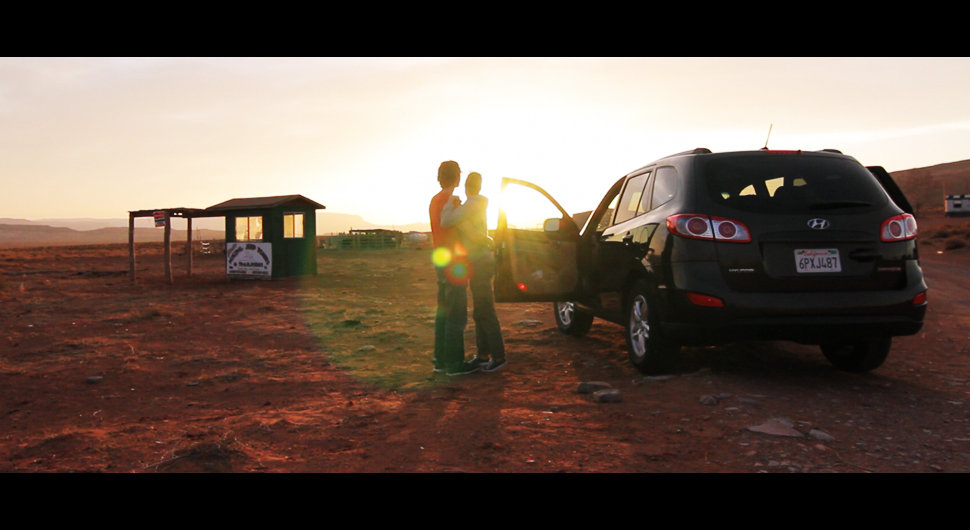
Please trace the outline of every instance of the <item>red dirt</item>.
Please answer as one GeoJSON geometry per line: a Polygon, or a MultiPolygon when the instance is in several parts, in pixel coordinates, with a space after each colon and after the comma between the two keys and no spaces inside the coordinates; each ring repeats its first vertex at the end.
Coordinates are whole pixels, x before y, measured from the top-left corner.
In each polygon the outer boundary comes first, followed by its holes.
{"type": "MultiPolygon", "coordinates": [[[[511,362],[504,371],[451,378],[431,373],[430,351],[433,329],[434,276],[426,251],[320,251],[318,277],[266,281],[226,281],[222,256],[196,256],[194,276],[188,279],[178,256],[174,286],[164,281],[158,245],[140,245],[136,282],[128,279],[126,246],[51,247],[40,249],[0,249],[0,472],[672,472],[805,473],[970,472],[970,330],[970,248],[940,253],[941,243],[921,245],[931,304],[924,329],[918,336],[897,338],[887,363],[869,375],[835,372],[815,347],[778,342],[685,349],[683,369],[669,377],[645,378],[627,361],[620,327],[597,321],[587,338],[575,339],[557,332],[549,304],[498,305],[511,362]],[[600,403],[576,390],[590,380],[605,382],[622,392],[620,402],[600,403]]],[[[474,332],[470,322],[466,343],[472,353],[474,332]]]]}

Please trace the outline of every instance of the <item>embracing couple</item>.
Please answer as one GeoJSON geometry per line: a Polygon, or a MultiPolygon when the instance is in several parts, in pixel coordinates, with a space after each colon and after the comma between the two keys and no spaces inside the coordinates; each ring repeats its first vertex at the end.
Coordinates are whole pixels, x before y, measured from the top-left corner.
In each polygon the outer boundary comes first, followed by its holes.
{"type": "Polygon", "coordinates": [[[495,311],[492,284],[495,266],[492,243],[487,233],[486,216],[487,198],[480,195],[481,175],[473,172],[468,175],[465,186],[466,200],[463,204],[453,193],[459,184],[461,172],[458,163],[446,160],[439,166],[438,181],[442,190],[432,198],[429,210],[434,250],[432,256],[437,276],[437,311],[435,321],[434,370],[452,376],[473,373],[478,371],[493,372],[506,366],[505,350],[499,322],[495,311]],[[467,322],[467,287],[472,293],[477,352],[475,356],[466,360],[463,335],[467,322]]]}

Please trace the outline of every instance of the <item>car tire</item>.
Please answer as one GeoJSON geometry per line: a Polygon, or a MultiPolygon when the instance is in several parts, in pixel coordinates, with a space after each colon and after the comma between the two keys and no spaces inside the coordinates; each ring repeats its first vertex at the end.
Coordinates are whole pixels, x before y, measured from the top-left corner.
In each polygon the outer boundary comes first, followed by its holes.
{"type": "Polygon", "coordinates": [[[556,323],[560,331],[569,335],[580,337],[585,335],[590,329],[594,318],[592,314],[579,308],[574,302],[568,301],[562,302],[554,302],[553,307],[556,323]]]}
{"type": "Polygon", "coordinates": [[[887,336],[874,338],[848,343],[831,343],[819,345],[823,354],[835,368],[848,372],[861,373],[869,371],[879,367],[886,359],[891,348],[892,338],[887,336]]]}
{"type": "Polygon", "coordinates": [[[680,346],[662,336],[656,297],[652,294],[644,281],[638,281],[631,290],[627,303],[626,335],[629,355],[632,364],[641,372],[647,374],[665,373],[672,370],[680,350],[680,346]]]}

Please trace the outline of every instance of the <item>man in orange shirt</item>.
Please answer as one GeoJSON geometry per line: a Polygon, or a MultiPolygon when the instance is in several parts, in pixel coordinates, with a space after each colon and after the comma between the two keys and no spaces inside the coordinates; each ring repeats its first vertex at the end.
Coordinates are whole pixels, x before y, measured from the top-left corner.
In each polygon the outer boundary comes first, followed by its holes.
{"type": "Polygon", "coordinates": [[[477,363],[467,363],[465,359],[463,334],[467,323],[467,298],[468,266],[464,251],[459,242],[456,229],[442,227],[441,214],[446,204],[453,199],[453,192],[460,182],[460,168],[456,161],[445,161],[440,164],[437,176],[442,190],[432,198],[429,208],[433,245],[432,260],[435,266],[438,287],[435,323],[434,372],[444,371],[449,376],[461,375],[476,372],[481,368],[477,363]]]}

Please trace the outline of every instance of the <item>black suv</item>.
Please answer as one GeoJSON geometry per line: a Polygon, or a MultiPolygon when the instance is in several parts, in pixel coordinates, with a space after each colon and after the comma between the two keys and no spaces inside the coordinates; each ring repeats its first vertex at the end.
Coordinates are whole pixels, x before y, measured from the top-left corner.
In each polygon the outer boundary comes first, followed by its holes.
{"type": "Polygon", "coordinates": [[[910,205],[885,169],[865,166],[838,151],[756,151],[715,153],[702,148],[662,158],[615,181],[595,210],[571,216],[548,193],[532,183],[504,178],[497,231],[495,294],[498,302],[553,301],[556,321],[561,331],[581,337],[589,330],[594,316],[624,326],[631,362],[645,374],[669,370],[682,345],[700,346],[749,339],[787,340],[820,345],[822,352],[836,368],[860,373],[880,366],[889,353],[893,336],[914,334],[921,329],[927,303],[927,287],[917,258],[917,225],[910,205]],[[530,206],[511,206],[516,194],[533,196],[530,206]]]}

